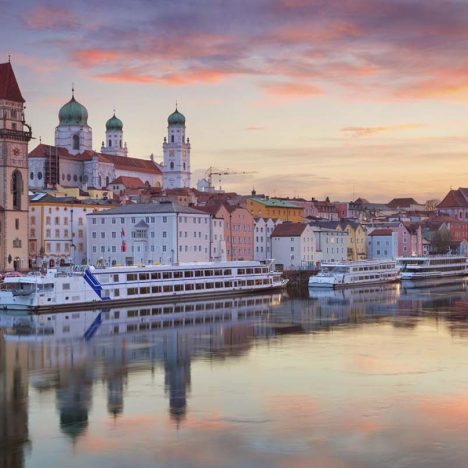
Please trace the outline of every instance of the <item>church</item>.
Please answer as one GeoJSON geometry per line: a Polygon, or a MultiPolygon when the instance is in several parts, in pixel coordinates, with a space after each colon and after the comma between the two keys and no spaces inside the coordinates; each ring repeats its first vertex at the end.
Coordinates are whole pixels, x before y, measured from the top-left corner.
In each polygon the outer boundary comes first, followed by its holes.
{"type": "Polygon", "coordinates": [[[28,155],[29,180],[29,190],[54,189],[58,187],[69,188],[78,188],[85,191],[90,188],[106,189],[121,176],[139,178],[146,186],[166,189],[190,187],[191,182],[190,159],[190,142],[185,133],[185,116],[176,109],[168,118],[168,133],[163,142],[163,163],[159,165],[151,154],[150,160],[128,156],[128,149],[123,137],[123,123],[115,114],[106,122],[105,137],[99,152],[93,149],[92,129],[88,124],[88,112],[85,106],[77,101],[72,90],[72,98],[58,111],[59,123],[55,130],[55,145],[38,144],[28,155]]]}

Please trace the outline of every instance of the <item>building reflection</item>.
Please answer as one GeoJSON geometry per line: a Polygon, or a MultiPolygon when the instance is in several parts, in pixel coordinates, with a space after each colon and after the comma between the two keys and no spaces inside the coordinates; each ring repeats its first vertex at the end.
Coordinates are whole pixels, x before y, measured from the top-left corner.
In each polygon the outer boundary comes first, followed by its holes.
{"type": "Polygon", "coordinates": [[[13,468],[22,467],[24,463],[24,451],[29,442],[28,437],[28,357],[27,348],[17,343],[6,344],[0,335],[0,466],[6,468],[13,468]]]}
{"type": "Polygon", "coordinates": [[[107,412],[114,419],[125,413],[126,386],[137,372],[163,373],[165,394],[168,401],[168,414],[177,426],[183,425],[190,408],[189,397],[193,383],[191,373],[193,362],[200,358],[214,360],[241,359],[256,342],[287,334],[328,332],[339,327],[352,327],[383,320],[397,327],[415,327],[423,314],[437,316],[442,309],[455,333],[458,327],[466,337],[465,316],[459,311],[468,298],[467,283],[448,286],[446,292],[423,289],[406,290],[395,284],[339,290],[314,290],[309,298],[283,300],[281,295],[264,295],[198,302],[193,302],[58,314],[47,314],[36,317],[18,317],[8,321],[0,316],[0,326],[5,331],[0,343],[0,466],[11,467],[23,466],[25,449],[28,445],[28,386],[40,392],[54,392],[60,431],[75,443],[88,430],[93,403],[97,405],[95,384],[102,384],[106,396],[107,412]]]}

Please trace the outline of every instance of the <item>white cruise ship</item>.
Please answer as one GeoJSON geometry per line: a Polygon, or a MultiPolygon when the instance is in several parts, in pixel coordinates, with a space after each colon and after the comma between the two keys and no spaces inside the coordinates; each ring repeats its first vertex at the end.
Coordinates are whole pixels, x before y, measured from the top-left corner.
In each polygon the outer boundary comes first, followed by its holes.
{"type": "Polygon", "coordinates": [[[436,256],[401,257],[396,260],[401,269],[401,276],[402,280],[414,280],[462,276],[468,275],[468,257],[455,255],[440,255],[436,256]]]}
{"type": "Polygon", "coordinates": [[[396,262],[391,260],[362,260],[356,261],[322,263],[319,273],[310,277],[308,283],[310,287],[329,287],[333,288],[354,286],[366,284],[383,283],[395,282],[400,279],[399,269],[396,265],[396,262]]]}
{"type": "Polygon", "coordinates": [[[33,312],[41,312],[102,307],[103,301],[107,306],[144,303],[192,298],[210,298],[214,296],[238,294],[283,288],[288,281],[281,277],[281,273],[273,271],[270,265],[264,265],[255,261],[234,261],[232,262],[214,262],[135,267],[133,266],[100,268],[88,267],[80,271],[60,272],[55,269],[49,269],[45,275],[32,275],[5,278],[0,295],[0,307],[4,310],[27,310],[33,312]]]}

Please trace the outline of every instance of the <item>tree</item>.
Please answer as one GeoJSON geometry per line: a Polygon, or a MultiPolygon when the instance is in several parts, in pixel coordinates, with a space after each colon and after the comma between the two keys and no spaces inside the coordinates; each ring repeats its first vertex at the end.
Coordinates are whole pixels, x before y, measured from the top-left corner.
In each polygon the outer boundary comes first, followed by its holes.
{"type": "Polygon", "coordinates": [[[451,233],[447,228],[442,226],[440,229],[435,232],[432,238],[432,249],[433,253],[440,254],[445,254],[449,252],[451,241],[451,233]]]}

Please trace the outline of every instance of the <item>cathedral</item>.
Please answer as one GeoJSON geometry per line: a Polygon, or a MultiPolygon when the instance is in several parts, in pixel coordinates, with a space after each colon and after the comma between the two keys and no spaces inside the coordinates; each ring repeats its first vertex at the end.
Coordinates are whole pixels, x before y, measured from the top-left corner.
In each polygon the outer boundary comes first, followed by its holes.
{"type": "Polygon", "coordinates": [[[90,188],[105,189],[116,179],[122,176],[139,178],[146,186],[166,188],[183,188],[190,187],[191,180],[190,163],[190,143],[185,134],[185,116],[176,109],[168,118],[168,133],[163,142],[163,164],[157,164],[152,154],[149,160],[128,156],[128,149],[123,136],[123,123],[115,114],[106,122],[105,137],[99,152],[93,149],[92,129],[88,124],[88,110],[76,100],[72,90],[72,98],[58,111],[59,123],[55,130],[55,145],[38,144],[28,155],[29,177],[29,186],[31,190],[37,190],[60,187],[86,190],[90,188]]]}

